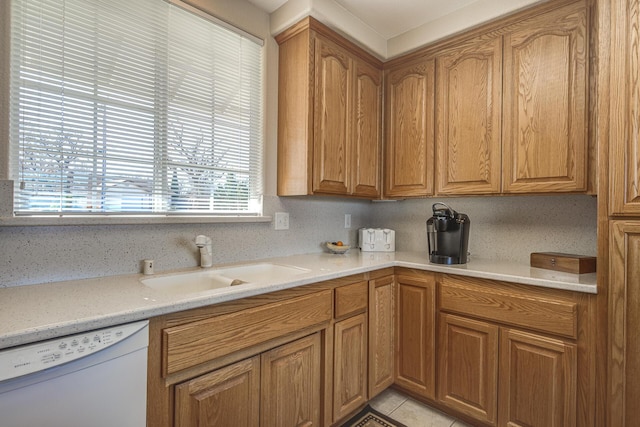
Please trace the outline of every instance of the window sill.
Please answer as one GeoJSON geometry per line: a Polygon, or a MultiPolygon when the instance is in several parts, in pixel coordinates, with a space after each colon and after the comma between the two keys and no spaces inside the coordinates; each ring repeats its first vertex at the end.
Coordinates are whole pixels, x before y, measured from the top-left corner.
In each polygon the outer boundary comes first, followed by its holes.
{"type": "Polygon", "coordinates": [[[95,215],[75,216],[22,216],[0,217],[0,227],[5,226],[76,226],[99,225],[131,225],[154,224],[198,224],[221,223],[265,223],[273,221],[271,216],[154,216],[148,216],[134,215],[130,216],[122,215],[95,215]]]}

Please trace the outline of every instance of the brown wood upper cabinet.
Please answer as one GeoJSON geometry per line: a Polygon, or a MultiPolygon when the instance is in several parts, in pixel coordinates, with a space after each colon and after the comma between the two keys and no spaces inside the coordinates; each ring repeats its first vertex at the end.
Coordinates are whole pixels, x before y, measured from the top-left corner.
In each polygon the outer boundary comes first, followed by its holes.
{"type": "Polygon", "coordinates": [[[487,194],[500,192],[501,162],[501,135],[502,99],[501,95],[502,73],[502,39],[497,37],[488,41],[484,39],[476,39],[466,42],[449,52],[438,57],[437,62],[436,142],[437,152],[437,194],[487,194]]]}
{"type": "Polygon", "coordinates": [[[385,70],[385,159],[384,192],[385,197],[416,197],[432,195],[434,187],[433,183],[434,169],[434,129],[433,125],[435,62],[432,58],[385,70]]]}
{"type": "Polygon", "coordinates": [[[587,191],[588,137],[587,133],[588,91],[587,60],[588,56],[587,13],[584,3],[577,3],[527,21],[504,37],[503,193],[555,192],[587,191]]]}
{"type": "Polygon", "coordinates": [[[278,188],[278,196],[319,194],[346,195],[370,198],[380,198],[381,127],[382,109],[382,74],[380,61],[334,33],[312,18],[306,18],[276,37],[279,46],[278,188]]]}
{"type": "Polygon", "coordinates": [[[489,33],[464,42],[440,54],[437,59],[436,110],[437,194],[449,195],[458,194],[582,192],[587,190],[588,156],[588,59],[587,12],[584,2],[579,2],[516,23],[499,30],[504,35],[489,37],[489,33]]]}

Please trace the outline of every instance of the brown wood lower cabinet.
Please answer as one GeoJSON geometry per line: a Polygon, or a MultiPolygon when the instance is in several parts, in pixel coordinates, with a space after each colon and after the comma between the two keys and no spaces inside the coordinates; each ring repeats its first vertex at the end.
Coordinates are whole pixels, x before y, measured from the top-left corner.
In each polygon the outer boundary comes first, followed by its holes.
{"type": "Polygon", "coordinates": [[[256,356],[192,379],[175,387],[175,427],[229,426],[246,427],[259,426],[260,392],[260,357],[256,356]]]}
{"type": "Polygon", "coordinates": [[[369,398],[371,399],[394,383],[394,323],[395,319],[394,314],[395,286],[394,276],[387,276],[382,278],[369,281],[369,371],[368,384],[369,398]]]}
{"type": "Polygon", "coordinates": [[[415,276],[400,273],[396,277],[397,287],[396,294],[396,378],[395,383],[401,387],[417,395],[430,399],[435,399],[435,329],[436,307],[435,303],[436,283],[435,274],[425,272],[415,276]]]}
{"type": "MultiPolygon", "coordinates": [[[[150,321],[148,420],[155,427],[280,426],[337,426],[391,384],[430,404],[474,425],[518,427],[595,427],[594,352],[592,320],[595,305],[590,295],[455,275],[433,273],[407,268],[392,268],[154,318],[150,321]],[[215,342],[226,343],[222,349],[215,342]]],[[[625,373],[631,381],[633,367],[627,365],[625,373]]]]}
{"type": "Polygon", "coordinates": [[[352,412],[367,401],[367,321],[366,312],[336,323],[334,327],[334,386],[333,419],[338,420],[352,412]]]}
{"type": "Polygon", "coordinates": [[[565,427],[594,425],[593,407],[586,404],[594,396],[593,381],[589,376],[592,371],[593,362],[587,316],[589,299],[587,295],[443,274],[439,284],[440,331],[437,346],[439,361],[438,401],[447,407],[485,425],[516,427],[565,427]]]}
{"type": "Polygon", "coordinates": [[[320,426],[321,356],[321,347],[320,332],[266,352],[261,357],[261,365],[262,369],[260,423],[261,427],[320,426]]]}
{"type": "Polygon", "coordinates": [[[499,326],[490,323],[442,313],[440,320],[439,352],[440,356],[439,401],[449,407],[486,424],[515,427],[520,426],[562,427],[576,425],[575,411],[576,407],[576,345],[561,340],[499,326]]]}
{"type": "Polygon", "coordinates": [[[500,368],[499,421],[500,425],[514,427],[523,426],[567,427],[576,425],[576,345],[560,340],[501,327],[500,358],[500,368]]]}
{"type": "Polygon", "coordinates": [[[439,381],[438,400],[442,403],[473,418],[495,426],[497,420],[498,352],[498,327],[489,323],[448,314],[440,314],[440,332],[438,342],[439,356],[439,381]]]}
{"type": "Polygon", "coordinates": [[[321,346],[320,333],[311,335],[281,346],[264,353],[192,379],[175,387],[175,427],[248,426],[278,426],[282,427],[295,426],[320,426],[321,354],[321,346]]]}

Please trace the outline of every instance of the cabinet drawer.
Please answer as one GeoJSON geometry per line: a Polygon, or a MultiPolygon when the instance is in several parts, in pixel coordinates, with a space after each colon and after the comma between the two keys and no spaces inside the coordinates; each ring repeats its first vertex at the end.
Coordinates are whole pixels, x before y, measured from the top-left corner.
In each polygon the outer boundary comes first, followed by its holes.
{"type": "Polygon", "coordinates": [[[335,289],[335,317],[338,318],[364,311],[367,307],[368,293],[368,286],[366,281],[356,283],[341,287],[335,289]]]}
{"type": "Polygon", "coordinates": [[[464,314],[501,323],[509,324],[572,338],[577,338],[577,303],[568,299],[564,299],[552,295],[546,296],[540,288],[529,292],[515,285],[511,286],[503,283],[489,280],[475,279],[444,275],[440,289],[440,301],[442,310],[464,314]]]}
{"type": "Polygon", "coordinates": [[[332,290],[323,291],[287,300],[187,324],[168,328],[163,331],[163,372],[167,375],[266,341],[330,320],[332,316],[332,290]]]}

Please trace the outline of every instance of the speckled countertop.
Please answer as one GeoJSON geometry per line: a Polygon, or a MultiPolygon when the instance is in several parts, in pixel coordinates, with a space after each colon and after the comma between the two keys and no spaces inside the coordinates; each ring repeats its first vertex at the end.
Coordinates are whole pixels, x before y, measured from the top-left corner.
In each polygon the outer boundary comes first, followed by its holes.
{"type": "MultiPolygon", "coordinates": [[[[425,254],[409,252],[381,253],[370,253],[353,250],[344,255],[317,253],[259,260],[304,268],[310,271],[282,280],[272,280],[191,294],[179,295],[162,292],[147,287],[139,281],[147,276],[140,274],[115,276],[6,288],[0,289],[0,349],[104,327],[149,318],[155,316],[227,301],[393,266],[404,267],[560,289],[596,294],[596,274],[575,275],[529,267],[525,264],[474,259],[464,265],[450,266],[430,264],[425,254]]],[[[201,269],[193,268],[179,271],[197,271],[201,269]]],[[[155,276],[178,272],[162,272],[155,276]]]]}

